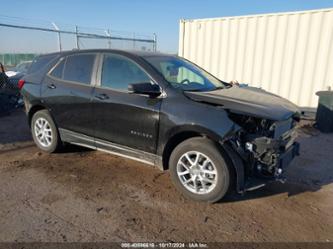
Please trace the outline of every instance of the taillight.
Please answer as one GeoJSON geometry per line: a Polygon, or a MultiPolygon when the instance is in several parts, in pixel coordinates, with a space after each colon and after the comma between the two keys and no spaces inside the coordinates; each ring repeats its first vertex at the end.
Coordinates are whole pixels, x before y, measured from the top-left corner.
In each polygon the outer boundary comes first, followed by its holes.
{"type": "Polygon", "coordinates": [[[25,80],[21,79],[18,81],[18,87],[20,91],[23,87],[25,83],[25,80]]]}

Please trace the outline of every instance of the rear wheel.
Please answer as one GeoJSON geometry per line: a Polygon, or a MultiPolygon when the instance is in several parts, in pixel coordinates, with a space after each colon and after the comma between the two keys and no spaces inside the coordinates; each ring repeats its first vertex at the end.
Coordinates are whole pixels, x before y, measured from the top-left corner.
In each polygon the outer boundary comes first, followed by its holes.
{"type": "Polygon", "coordinates": [[[61,140],[59,135],[58,130],[49,113],[47,110],[43,110],[36,112],[33,116],[31,122],[31,130],[33,138],[34,141],[39,148],[44,151],[51,153],[56,151],[60,149],[61,145],[61,140]]]}
{"type": "Polygon", "coordinates": [[[228,191],[231,184],[231,171],[221,152],[214,142],[206,138],[198,137],[186,140],[177,146],[173,151],[170,157],[169,164],[170,173],[173,181],[178,190],[180,190],[184,195],[193,199],[202,201],[215,202],[221,199],[228,191]]]}

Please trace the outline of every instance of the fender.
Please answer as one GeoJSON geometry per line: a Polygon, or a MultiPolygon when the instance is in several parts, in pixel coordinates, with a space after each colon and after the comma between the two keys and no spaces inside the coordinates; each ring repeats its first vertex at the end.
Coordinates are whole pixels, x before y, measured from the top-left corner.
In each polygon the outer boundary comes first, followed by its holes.
{"type": "Polygon", "coordinates": [[[240,157],[237,154],[230,146],[225,143],[222,143],[221,145],[222,147],[226,152],[230,158],[235,170],[236,174],[236,189],[237,193],[243,194],[245,191],[245,183],[244,164],[240,157]]]}
{"type": "Polygon", "coordinates": [[[225,138],[230,136],[241,127],[237,126],[239,125],[231,125],[230,129],[225,130],[222,135],[221,135],[216,132],[212,130],[196,124],[187,124],[183,125],[179,125],[175,127],[173,127],[165,133],[159,134],[159,140],[157,149],[156,154],[162,156],[164,151],[166,147],[169,143],[171,141],[176,137],[186,133],[188,134],[192,134],[193,135],[188,135],[187,138],[195,136],[205,136],[214,141],[217,143],[219,143],[225,139],[225,138]]]}

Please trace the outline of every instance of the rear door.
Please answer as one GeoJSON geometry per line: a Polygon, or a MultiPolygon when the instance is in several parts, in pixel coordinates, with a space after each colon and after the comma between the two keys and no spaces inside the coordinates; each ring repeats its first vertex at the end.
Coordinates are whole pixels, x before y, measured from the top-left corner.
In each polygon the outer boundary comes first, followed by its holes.
{"type": "Polygon", "coordinates": [[[95,134],[96,140],[96,145],[100,146],[104,143],[98,144],[98,140],[103,140],[152,153],[155,153],[157,139],[159,120],[159,114],[162,98],[152,98],[146,95],[132,94],[128,92],[128,85],[136,83],[151,82],[151,78],[137,63],[125,56],[113,53],[106,53],[101,58],[99,80],[93,94],[93,113],[95,121],[96,130],[95,134]]]}
{"type": "Polygon", "coordinates": [[[49,109],[59,128],[91,136],[93,136],[94,130],[94,124],[92,112],[91,100],[93,89],[93,85],[95,82],[96,53],[80,53],[61,58],[54,68],[49,73],[44,80],[42,88],[42,97],[45,104],[49,109]]]}

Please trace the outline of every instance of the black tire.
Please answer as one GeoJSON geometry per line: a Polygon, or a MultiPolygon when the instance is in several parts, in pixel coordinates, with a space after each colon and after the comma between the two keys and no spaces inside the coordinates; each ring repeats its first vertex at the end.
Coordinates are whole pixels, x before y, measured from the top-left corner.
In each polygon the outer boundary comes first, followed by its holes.
{"type": "MultiPolygon", "coordinates": [[[[232,186],[232,172],[228,162],[225,158],[226,157],[222,151],[218,148],[214,142],[206,138],[200,137],[195,137],[184,141],[177,146],[172,152],[169,161],[169,168],[171,177],[177,189],[185,195],[185,196],[197,201],[204,201],[212,203],[216,202],[223,198],[232,186]],[[177,173],[177,166],[178,162],[182,156],[186,153],[192,151],[196,151],[201,153],[208,157],[215,166],[216,178],[217,176],[215,187],[212,186],[210,192],[206,193],[194,193],[187,189],[183,184],[180,178],[177,173]]],[[[193,185],[195,183],[192,181],[193,185]]]]}
{"type": "Polygon", "coordinates": [[[62,147],[62,143],[59,134],[58,130],[51,116],[47,110],[40,110],[34,114],[31,120],[31,131],[33,139],[36,145],[42,150],[46,152],[51,153],[59,151],[62,147]],[[43,145],[37,137],[35,130],[35,125],[37,120],[39,120],[40,119],[45,119],[49,125],[51,131],[52,139],[50,139],[50,144],[48,145],[43,145]]]}

